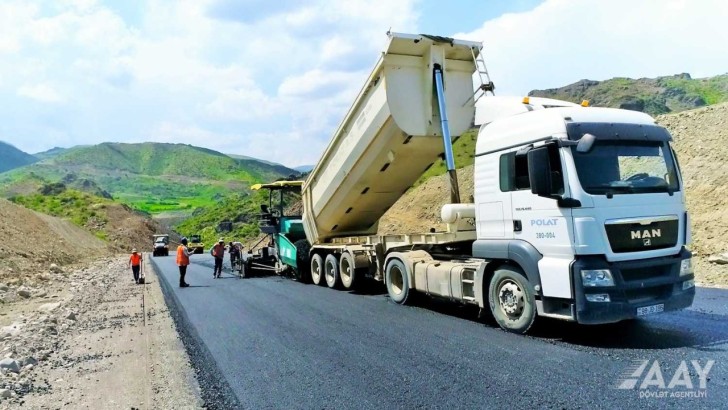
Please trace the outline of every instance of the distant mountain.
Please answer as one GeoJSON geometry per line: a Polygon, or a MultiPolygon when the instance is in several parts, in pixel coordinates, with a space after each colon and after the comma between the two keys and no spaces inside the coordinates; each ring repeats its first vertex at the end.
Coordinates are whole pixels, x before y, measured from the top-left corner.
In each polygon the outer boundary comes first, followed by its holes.
{"type": "Polygon", "coordinates": [[[58,147],[54,147],[54,148],[41,152],[40,152],[33,154],[34,156],[40,160],[51,158],[56,156],[68,150],[67,148],[58,147]]]}
{"type": "Polygon", "coordinates": [[[24,152],[7,143],[0,141],[0,173],[37,162],[39,159],[34,156],[24,152]]]}
{"type": "Polygon", "coordinates": [[[238,154],[225,154],[232,158],[239,159],[249,160],[253,160],[267,164],[277,166],[282,166],[282,164],[274,162],[247,156],[238,154]]]}
{"type": "Polygon", "coordinates": [[[312,171],[315,166],[316,165],[303,165],[295,167],[293,169],[302,173],[304,173],[312,171]]]}
{"type": "Polygon", "coordinates": [[[77,189],[108,194],[139,209],[153,213],[162,211],[192,209],[214,203],[227,194],[243,192],[253,183],[270,181],[287,177],[298,172],[281,165],[273,165],[253,159],[236,159],[216,151],[184,144],[140,143],[142,144],[103,143],[98,145],[71,148],[25,168],[8,172],[0,175],[0,193],[7,196],[32,193],[45,185],[61,182],[77,189]]]}
{"type": "Polygon", "coordinates": [[[651,115],[655,115],[692,109],[703,106],[728,101],[728,74],[700,79],[694,79],[686,73],[671,76],[659,77],[654,79],[646,78],[637,79],[623,78],[615,78],[603,81],[582,80],[560,88],[530,91],[529,95],[533,96],[559,99],[579,103],[584,100],[589,100],[592,106],[610,107],[621,108],[645,112],[651,115]]]}

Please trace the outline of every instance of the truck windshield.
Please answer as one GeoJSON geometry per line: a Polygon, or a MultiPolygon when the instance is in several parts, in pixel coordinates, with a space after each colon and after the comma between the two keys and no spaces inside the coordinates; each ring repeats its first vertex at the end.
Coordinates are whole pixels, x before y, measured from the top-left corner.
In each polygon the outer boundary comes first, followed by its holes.
{"type": "Polygon", "coordinates": [[[679,190],[676,167],[669,146],[666,142],[652,141],[631,141],[597,140],[591,150],[587,153],[577,152],[576,147],[571,147],[580,183],[586,192],[592,194],[633,194],[657,192],[673,192],[679,190]]]}

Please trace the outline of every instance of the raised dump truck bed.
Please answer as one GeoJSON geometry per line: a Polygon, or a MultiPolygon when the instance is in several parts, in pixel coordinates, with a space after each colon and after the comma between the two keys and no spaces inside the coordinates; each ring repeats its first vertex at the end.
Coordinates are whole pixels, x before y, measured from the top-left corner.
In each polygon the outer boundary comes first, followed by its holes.
{"type": "Polygon", "coordinates": [[[474,118],[473,77],[476,68],[475,58],[479,55],[481,43],[421,35],[390,33],[389,43],[346,116],[336,131],[334,137],[302,188],[304,205],[303,223],[306,235],[311,244],[324,243],[335,237],[374,234],[380,218],[443,152],[443,135],[437,96],[434,90],[434,69],[439,66],[443,72],[444,93],[451,135],[459,135],[471,126],[474,118]]]}

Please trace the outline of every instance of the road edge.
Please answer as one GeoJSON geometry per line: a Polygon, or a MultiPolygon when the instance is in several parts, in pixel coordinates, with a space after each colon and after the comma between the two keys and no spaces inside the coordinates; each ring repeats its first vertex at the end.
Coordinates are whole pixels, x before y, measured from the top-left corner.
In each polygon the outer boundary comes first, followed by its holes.
{"type": "Polygon", "coordinates": [[[160,268],[152,257],[151,263],[158,279],[163,295],[176,329],[189,358],[201,390],[201,397],[206,408],[214,409],[219,408],[223,409],[242,408],[242,405],[219,368],[213,356],[196,330],[191,324],[186,312],[169,282],[164,275],[159,273],[160,268]]]}

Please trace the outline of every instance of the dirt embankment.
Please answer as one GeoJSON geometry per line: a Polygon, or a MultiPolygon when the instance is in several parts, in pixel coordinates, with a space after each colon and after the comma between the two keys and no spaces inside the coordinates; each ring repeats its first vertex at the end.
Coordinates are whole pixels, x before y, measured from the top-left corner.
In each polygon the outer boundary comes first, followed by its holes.
{"type": "Polygon", "coordinates": [[[0,199],[0,281],[9,285],[22,284],[28,282],[31,286],[43,279],[52,263],[61,266],[88,261],[111,254],[111,248],[103,241],[70,222],[35,212],[14,204],[4,199],[0,199]]]}
{"type": "MultiPolygon", "coordinates": [[[[707,262],[709,257],[728,253],[728,181],[728,104],[721,104],[695,110],[656,117],[657,121],[672,133],[684,180],[691,220],[693,242],[692,249],[695,255],[697,281],[704,285],[728,286],[728,265],[707,262]]],[[[449,188],[446,174],[430,179],[401,198],[380,220],[379,234],[410,232],[426,232],[433,228],[439,231],[446,230],[446,225],[440,221],[440,208],[449,201],[449,188]]],[[[469,166],[458,171],[461,195],[464,201],[469,201],[473,193],[473,167],[469,166]]]]}
{"type": "Polygon", "coordinates": [[[119,204],[104,205],[104,212],[107,220],[103,230],[106,232],[108,241],[115,251],[123,253],[130,252],[132,248],[136,248],[141,251],[146,252],[152,252],[152,235],[160,233],[169,233],[169,228],[163,226],[158,222],[145,216],[141,215],[125,205],[119,204]]]}

